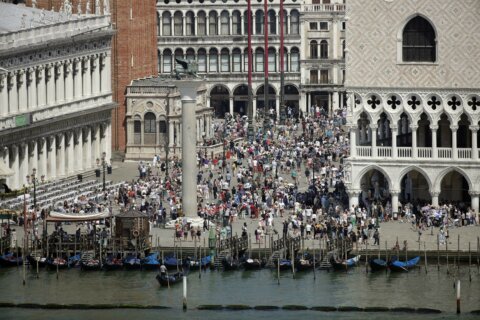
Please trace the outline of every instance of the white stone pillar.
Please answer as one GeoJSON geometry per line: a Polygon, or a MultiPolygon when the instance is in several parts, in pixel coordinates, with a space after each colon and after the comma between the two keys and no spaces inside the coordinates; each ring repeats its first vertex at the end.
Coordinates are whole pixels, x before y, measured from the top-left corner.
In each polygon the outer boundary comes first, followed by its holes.
{"type": "Polygon", "coordinates": [[[18,100],[19,112],[24,112],[27,110],[28,104],[27,82],[27,76],[25,70],[19,70],[18,77],[17,75],[18,95],[18,100]]]}
{"type": "Polygon", "coordinates": [[[198,80],[180,80],[175,83],[181,94],[182,106],[182,207],[184,216],[197,217],[196,175],[197,177],[196,155],[196,139],[195,134],[196,130],[195,126],[196,124],[195,120],[196,116],[195,112],[196,104],[197,88],[202,82],[198,80]]]}
{"type": "Polygon", "coordinates": [[[67,166],[67,175],[70,175],[74,173],[75,169],[75,165],[76,159],[75,161],[74,142],[74,131],[69,131],[71,132],[67,132],[65,136],[67,140],[66,141],[66,150],[67,162],[66,160],[67,166]]]}
{"type": "Polygon", "coordinates": [[[253,113],[253,119],[254,117],[254,120],[257,115],[257,98],[255,97],[253,97],[252,102],[252,106],[253,110],[252,115],[253,113]]]}
{"type": "Polygon", "coordinates": [[[173,120],[169,120],[169,124],[168,122],[169,128],[169,133],[168,131],[169,137],[168,146],[171,147],[173,146],[174,142],[174,133],[175,129],[174,126],[175,124],[173,120]]]}
{"type": "Polygon", "coordinates": [[[357,131],[357,127],[355,126],[351,126],[350,129],[350,157],[355,158],[357,154],[356,151],[357,138],[356,135],[357,131]]]}
{"type": "Polygon", "coordinates": [[[478,160],[478,152],[477,137],[477,133],[479,129],[479,126],[470,126],[470,129],[472,133],[472,159],[477,160],[478,160]]]}
{"type": "Polygon", "coordinates": [[[34,68],[30,68],[28,69],[27,80],[28,100],[28,109],[33,109],[37,107],[38,106],[37,101],[37,84],[36,69],[34,68]]]}
{"type": "MultiPolygon", "coordinates": [[[[10,152],[9,147],[5,146],[2,147],[3,151],[3,161],[5,165],[6,168],[10,168],[10,152]]],[[[6,177],[6,183],[9,188],[13,188],[12,187],[11,177],[6,177]]]]}
{"type": "Polygon", "coordinates": [[[76,130],[77,140],[73,139],[76,141],[75,148],[75,159],[76,163],[75,170],[76,172],[83,171],[84,162],[83,159],[83,131],[81,128],[76,130]]]}
{"type": "Polygon", "coordinates": [[[100,69],[98,56],[92,56],[92,66],[91,64],[92,70],[92,95],[98,95],[100,92],[100,69]]]}
{"type": "Polygon", "coordinates": [[[399,212],[398,208],[399,204],[399,196],[400,192],[398,191],[393,191],[393,190],[390,192],[392,201],[391,203],[392,207],[392,213],[397,213],[399,212]]]}
{"type": "Polygon", "coordinates": [[[397,126],[392,126],[391,128],[392,134],[392,138],[391,136],[392,142],[392,158],[395,159],[397,158],[398,151],[397,150],[397,126]]]}
{"type": "Polygon", "coordinates": [[[44,137],[39,140],[39,150],[40,148],[39,157],[38,175],[40,178],[43,174],[46,178],[48,177],[47,164],[47,141],[44,137]]]}
{"type": "Polygon", "coordinates": [[[417,132],[418,126],[414,125],[410,125],[411,130],[412,134],[412,158],[417,158],[418,154],[417,149],[417,132]]]}
{"type": "Polygon", "coordinates": [[[229,97],[229,112],[233,117],[234,112],[233,97],[229,97]]]}
{"type": "Polygon", "coordinates": [[[437,143],[437,132],[438,126],[436,125],[434,125],[429,128],[431,128],[432,146],[432,158],[434,159],[438,158],[437,143]]]}
{"type": "Polygon", "coordinates": [[[84,57],[82,61],[82,65],[83,83],[83,97],[87,97],[91,96],[92,91],[91,84],[91,71],[90,69],[91,65],[90,58],[88,57],[84,57]]]}
{"type": "Polygon", "coordinates": [[[12,153],[10,157],[13,159],[11,168],[14,172],[14,174],[12,178],[11,179],[11,188],[14,189],[18,189],[20,188],[20,184],[19,175],[20,174],[19,169],[20,149],[20,145],[12,145],[11,149],[12,153]]]}
{"type": "Polygon", "coordinates": [[[377,126],[373,125],[371,127],[371,140],[372,156],[373,158],[377,157],[377,126]]]}
{"type": "Polygon", "coordinates": [[[84,135],[84,142],[83,146],[84,150],[84,157],[85,169],[89,169],[93,167],[92,156],[91,152],[92,148],[91,133],[91,127],[87,127],[85,130],[84,135]]]}
{"type": "Polygon", "coordinates": [[[9,74],[8,77],[8,84],[7,82],[8,87],[9,97],[8,95],[9,103],[7,104],[9,107],[9,114],[14,114],[18,113],[18,100],[17,79],[17,73],[16,71],[14,72],[9,74]]]}
{"type": "Polygon", "coordinates": [[[48,149],[48,173],[46,176],[47,179],[53,179],[57,177],[57,160],[56,153],[57,149],[56,145],[57,145],[56,141],[56,137],[55,135],[48,138],[50,141],[50,149],[48,149]]]}
{"type": "Polygon", "coordinates": [[[101,150],[100,152],[101,145],[100,147],[101,139],[101,135],[100,126],[101,125],[98,124],[94,125],[94,154],[93,152],[94,164],[96,164],[96,159],[101,159],[101,150]]]}
{"type": "Polygon", "coordinates": [[[340,38],[338,28],[339,21],[338,21],[334,19],[332,22],[332,59],[336,60],[337,58],[338,60],[338,39],[340,38]]]}
{"type": "Polygon", "coordinates": [[[8,78],[7,74],[1,73],[0,74],[0,117],[3,117],[7,115],[9,110],[8,111],[9,106],[8,99],[8,78]]]}
{"type": "Polygon", "coordinates": [[[105,53],[102,58],[102,71],[101,88],[101,92],[104,93],[111,93],[112,90],[111,85],[111,56],[107,53],[105,53]]]}
{"type": "Polygon", "coordinates": [[[439,205],[439,196],[440,192],[438,191],[433,191],[435,192],[430,192],[432,200],[432,204],[434,207],[438,207],[439,205]]]}
{"type": "Polygon", "coordinates": [[[73,79],[74,84],[73,85],[74,95],[74,99],[77,100],[81,98],[83,94],[82,71],[82,63],[80,59],[76,57],[73,61],[72,65],[73,79]]]}
{"type": "Polygon", "coordinates": [[[38,149],[37,140],[35,139],[29,143],[28,146],[29,150],[28,151],[28,173],[26,174],[30,174],[33,173],[33,169],[37,169],[38,171],[38,149]]]}
{"type": "Polygon", "coordinates": [[[72,63],[69,61],[65,61],[65,70],[64,68],[65,74],[65,101],[72,101],[74,97],[73,76],[72,63]]]}
{"type": "Polygon", "coordinates": [[[276,97],[275,101],[276,105],[275,109],[276,117],[277,120],[280,119],[280,96],[278,95],[276,95],[276,97]]]}
{"type": "Polygon", "coordinates": [[[37,107],[40,108],[44,107],[46,104],[46,85],[45,68],[42,66],[38,66],[36,70],[37,90],[37,107]]]}
{"type": "Polygon", "coordinates": [[[55,71],[55,78],[56,84],[55,82],[56,94],[56,103],[63,103],[65,99],[65,87],[64,70],[64,66],[62,62],[57,62],[55,66],[56,66],[55,71]]]}
{"type": "Polygon", "coordinates": [[[19,171],[18,169],[19,175],[19,186],[21,187],[25,185],[26,185],[26,177],[28,174],[28,147],[26,143],[22,143],[21,145],[20,143],[20,149],[19,156],[20,154],[19,161],[19,171]]]}
{"type": "Polygon", "coordinates": [[[56,98],[55,97],[55,78],[54,74],[55,74],[54,66],[52,65],[48,65],[46,66],[45,75],[45,80],[47,85],[47,89],[46,91],[47,95],[46,100],[46,105],[51,106],[55,105],[56,98]]]}
{"type": "Polygon", "coordinates": [[[349,208],[351,208],[353,206],[357,206],[359,203],[359,198],[360,190],[354,189],[350,190],[347,191],[347,192],[349,196],[349,208]]]}
{"type": "Polygon", "coordinates": [[[479,200],[480,192],[476,191],[469,191],[469,195],[471,196],[471,207],[474,211],[476,213],[480,212],[479,211],[479,200]]]}
{"type": "Polygon", "coordinates": [[[455,125],[450,127],[452,132],[452,156],[455,161],[458,157],[457,142],[457,135],[458,125],[455,125]]]}
{"type": "MultiPolygon", "coordinates": [[[[109,120],[106,124],[105,129],[105,146],[104,150],[106,154],[106,161],[110,164],[111,164],[112,152],[112,134],[111,132],[112,128],[111,123],[109,120]]],[[[158,125],[157,128],[159,128],[158,125]]],[[[159,140],[158,140],[156,141],[161,141],[159,140]]],[[[159,144],[159,142],[156,143],[159,144]]]]}
{"type": "Polygon", "coordinates": [[[57,172],[59,177],[62,177],[66,175],[65,169],[66,165],[65,157],[66,151],[66,149],[65,134],[63,133],[57,136],[57,137],[59,148],[55,151],[57,151],[57,172]]]}

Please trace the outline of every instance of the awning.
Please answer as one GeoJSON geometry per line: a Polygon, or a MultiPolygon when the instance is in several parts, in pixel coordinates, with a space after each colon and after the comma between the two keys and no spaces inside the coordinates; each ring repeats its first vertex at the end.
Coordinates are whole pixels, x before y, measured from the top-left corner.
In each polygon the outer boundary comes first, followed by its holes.
{"type": "Polygon", "coordinates": [[[6,179],[6,178],[11,176],[15,174],[16,173],[2,162],[0,162],[0,179],[6,179]]]}

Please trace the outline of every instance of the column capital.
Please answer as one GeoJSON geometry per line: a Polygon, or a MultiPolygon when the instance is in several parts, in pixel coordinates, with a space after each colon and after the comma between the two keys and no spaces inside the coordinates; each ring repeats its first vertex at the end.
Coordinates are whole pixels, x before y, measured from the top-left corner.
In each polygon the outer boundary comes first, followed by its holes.
{"type": "Polygon", "coordinates": [[[42,73],[45,68],[44,66],[40,65],[41,66],[37,66],[35,71],[36,73],[37,83],[41,80],[43,79],[43,73],[42,73]]]}
{"type": "Polygon", "coordinates": [[[419,126],[416,124],[410,124],[409,127],[413,130],[417,130],[419,126]]]}
{"type": "Polygon", "coordinates": [[[480,196],[480,191],[477,191],[471,190],[467,192],[469,193],[468,194],[471,196],[478,196],[476,197],[480,196]]]}
{"type": "Polygon", "coordinates": [[[459,126],[457,125],[451,125],[450,128],[452,131],[452,132],[456,131],[455,132],[458,130],[459,126]]]}
{"type": "Polygon", "coordinates": [[[67,76],[72,70],[72,62],[70,60],[66,60],[64,64],[65,68],[64,71],[67,76]]]}
{"type": "Polygon", "coordinates": [[[0,89],[3,89],[4,88],[6,83],[8,80],[6,74],[2,73],[0,73],[0,89]]]}
{"type": "Polygon", "coordinates": [[[392,196],[397,196],[397,197],[399,196],[401,192],[398,190],[390,190],[391,197],[392,196]]]}
{"type": "Polygon", "coordinates": [[[432,197],[438,197],[440,195],[440,191],[430,191],[431,198],[432,197]]]}
{"type": "Polygon", "coordinates": [[[439,126],[437,125],[432,125],[431,124],[430,129],[434,131],[438,130],[439,126]]]}
{"type": "Polygon", "coordinates": [[[24,81],[23,79],[23,75],[25,75],[25,71],[23,69],[16,71],[17,77],[17,85],[19,86],[23,85],[24,81]]]}
{"type": "Polygon", "coordinates": [[[474,126],[470,126],[469,129],[473,132],[477,132],[480,128],[480,126],[476,125],[472,125],[474,126]]]}

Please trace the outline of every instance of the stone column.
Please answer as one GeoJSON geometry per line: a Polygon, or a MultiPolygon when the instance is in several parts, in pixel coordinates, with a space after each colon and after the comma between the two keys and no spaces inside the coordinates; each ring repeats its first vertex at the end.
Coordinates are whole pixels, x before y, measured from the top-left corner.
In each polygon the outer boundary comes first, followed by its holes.
{"type": "Polygon", "coordinates": [[[9,73],[7,86],[9,94],[8,98],[10,102],[6,104],[9,106],[9,114],[14,114],[18,113],[18,100],[17,79],[17,73],[16,71],[10,74],[9,73]]]}
{"type": "Polygon", "coordinates": [[[477,160],[478,160],[478,152],[477,137],[477,133],[479,129],[479,126],[470,126],[470,129],[472,133],[472,159],[477,160]]]}
{"type": "Polygon", "coordinates": [[[452,132],[452,156],[455,161],[458,157],[457,142],[457,135],[458,125],[454,125],[450,127],[450,128],[452,132]]]}
{"type": "Polygon", "coordinates": [[[65,70],[64,68],[65,76],[65,101],[69,101],[73,100],[74,96],[73,77],[72,63],[69,61],[65,61],[65,70]]]}
{"type": "Polygon", "coordinates": [[[197,90],[197,88],[203,81],[193,80],[180,80],[175,82],[181,94],[182,106],[182,195],[183,213],[185,216],[196,217],[197,215],[196,177],[197,173],[196,158],[196,139],[195,134],[196,130],[195,113],[197,90]]]}
{"type": "MultiPolygon", "coordinates": [[[[111,132],[111,122],[109,121],[106,123],[104,136],[105,136],[104,140],[105,140],[104,146],[104,150],[106,154],[106,160],[110,165],[111,163],[112,152],[111,149],[112,145],[111,132]]],[[[157,140],[157,144],[159,144],[159,140],[157,140]]],[[[157,129],[159,128],[157,125],[157,129]]]]}
{"type": "Polygon", "coordinates": [[[69,131],[71,132],[67,132],[65,136],[67,140],[66,139],[66,144],[67,162],[66,160],[67,168],[67,175],[70,175],[74,173],[75,169],[75,162],[76,162],[74,154],[74,131],[69,131]]]}
{"type": "Polygon", "coordinates": [[[13,159],[11,168],[14,172],[14,174],[11,178],[11,185],[12,189],[19,189],[20,185],[19,174],[19,168],[20,150],[20,146],[18,145],[12,145],[11,148],[12,154],[9,156],[13,159]]]}
{"type": "Polygon", "coordinates": [[[175,132],[174,125],[175,125],[174,121],[170,119],[168,125],[169,125],[169,129],[168,131],[169,137],[168,146],[171,147],[173,146],[174,142],[174,130],[175,132]]]}
{"type": "Polygon", "coordinates": [[[252,106],[253,110],[252,115],[253,113],[253,117],[254,119],[257,115],[257,98],[254,96],[252,99],[252,106]]]}
{"type": "Polygon", "coordinates": [[[111,93],[112,89],[111,82],[111,56],[107,53],[106,52],[103,56],[102,61],[102,71],[101,88],[101,92],[104,93],[111,93]]]}
{"type": "Polygon", "coordinates": [[[101,137],[100,126],[101,125],[97,124],[95,125],[94,126],[94,141],[93,152],[94,150],[93,156],[94,164],[96,164],[96,159],[101,159],[101,154],[100,147],[101,137]]]}
{"type": "Polygon", "coordinates": [[[86,97],[92,96],[91,95],[92,90],[91,85],[91,72],[90,68],[91,64],[90,59],[89,57],[84,57],[82,61],[83,84],[83,96],[86,97]]]}
{"type": "Polygon", "coordinates": [[[32,109],[37,107],[37,85],[36,72],[35,68],[29,68],[28,71],[27,78],[28,98],[28,109],[32,109]]]}
{"type": "Polygon", "coordinates": [[[469,195],[471,196],[471,207],[474,211],[476,213],[480,212],[479,211],[479,200],[480,192],[478,191],[469,191],[469,195]]]}
{"type": "Polygon", "coordinates": [[[56,103],[63,103],[65,99],[65,94],[64,96],[65,90],[64,67],[64,66],[62,62],[58,62],[56,63],[55,74],[55,78],[56,84],[55,82],[56,92],[56,103]]]}
{"type": "Polygon", "coordinates": [[[377,157],[377,127],[376,125],[372,125],[371,128],[371,146],[372,150],[371,153],[373,158],[377,157]]]}
{"type": "Polygon", "coordinates": [[[339,38],[338,24],[339,22],[338,21],[334,19],[332,22],[332,59],[336,60],[337,58],[338,60],[338,40],[340,37],[339,38]]]}
{"type": "MultiPolygon", "coordinates": [[[[10,168],[10,152],[9,147],[5,146],[2,147],[3,151],[3,160],[6,168],[10,168]]],[[[12,187],[11,180],[11,176],[7,177],[6,178],[6,183],[11,189],[12,187]]]]}
{"type": "Polygon", "coordinates": [[[84,163],[83,158],[83,131],[81,128],[76,130],[77,140],[76,138],[75,151],[75,160],[76,162],[75,171],[83,171],[83,167],[84,163]]]}
{"type": "Polygon", "coordinates": [[[85,164],[84,169],[89,169],[93,167],[92,156],[91,152],[92,148],[91,133],[91,129],[92,128],[88,127],[85,129],[84,138],[84,146],[83,144],[85,158],[84,159],[85,164]]]}
{"type": "Polygon", "coordinates": [[[9,106],[8,101],[8,77],[5,73],[0,73],[0,117],[3,117],[7,115],[9,110],[8,109],[9,106]]]}
{"type": "Polygon", "coordinates": [[[55,80],[54,73],[55,73],[53,65],[48,65],[46,66],[45,75],[45,80],[47,85],[47,89],[46,91],[47,95],[46,99],[46,103],[49,107],[55,105],[56,98],[55,97],[55,80]]]}
{"type": "Polygon", "coordinates": [[[18,173],[19,179],[19,187],[26,185],[26,177],[28,174],[28,147],[26,143],[22,143],[20,144],[19,159],[19,170],[18,168],[19,175],[18,173]]]}
{"type": "Polygon", "coordinates": [[[27,83],[26,72],[23,70],[19,70],[17,78],[18,94],[18,102],[19,112],[24,112],[27,110],[28,102],[27,83]]]}
{"type": "Polygon", "coordinates": [[[397,150],[397,126],[393,126],[391,127],[392,133],[392,138],[391,136],[392,142],[392,158],[395,159],[396,159],[398,153],[397,150]]]}
{"type": "Polygon", "coordinates": [[[412,158],[417,158],[417,132],[418,126],[414,125],[410,125],[410,126],[412,133],[412,158]]]}
{"type": "Polygon", "coordinates": [[[357,138],[356,135],[357,131],[357,127],[355,126],[351,126],[350,129],[350,157],[355,158],[357,154],[356,151],[357,138]]]}
{"type": "Polygon", "coordinates": [[[48,178],[47,163],[47,141],[44,137],[39,140],[40,148],[39,156],[39,161],[38,174],[40,178],[43,175],[48,178]]]}
{"type": "Polygon", "coordinates": [[[98,56],[92,56],[92,66],[91,64],[92,72],[92,95],[98,95],[100,92],[100,69],[98,56]]]}
{"type": "Polygon", "coordinates": [[[234,112],[233,97],[229,97],[229,112],[233,117],[234,112]]]}
{"type": "Polygon", "coordinates": [[[439,196],[440,192],[438,191],[432,191],[434,192],[430,192],[430,193],[432,200],[432,204],[434,207],[438,207],[439,205],[439,196]]]}
{"type": "Polygon", "coordinates": [[[37,140],[35,139],[29,143],[28,146],[29,150],[28,151],[28,170],[27,174],[31,174],[33,172],[33,168],[38,170],[38,149],[37,140]]]}
{"type": "Polygon", "coordinates": [[[37,107],[41,108],[45,106],[46,104],[46,82],[45,71],[43,66],[38,66],[36,70],[37,90],[37,107]]]}
{"type": "Polygon", "coordinates": [[[72,67],[73,77],[74,99],[77,100],[81,98],[83,94],[82,87],[82,74],[81,69],[82,69],[81,65],[82,63],[80,59],[76,57],[73,61],[72,67]]]}
{"type": "Polygon", "coordinates": [[[429,128],[431,128],[432,142],[432,158],[434,159],[438,158],[437,143],[437,135],[438,125],[434,125],[429,128]]]}
{"type": "Polygon", "coordinates": [[[50,149],[48,149],[48,157],[49,163],[48,165],[49,169],[49,173],[46,175],[48,179],[53,179],[57,177],[57,159],[56,155],[57,147],[56,137],[55,135],[48,138],[50,141],[50,149]]]}
{"type": "Polygon", "coordinates": [[[359,203],[359,195],[361,191],[362,190],[355,189],[351,189],[353,190],[348,190],[347,192],[349,196],[349,208],[351,208],[353,206],[357,206],[359,203]]]}
{"type": "Polygon", "coordinates": [[[57,169],[58,176],[62,177],[66,175],[65,169],[66,165],[65,156],[66,151],[65,144],[66,146],[65,138],[65,134],[63,133],[59,135],[56,138],[58,141],[59,148],[55,151],[57,151],[57,169]]]}
{"type": "Polygon", "coordinates": [[[399,196],[400,192],[395,190],[396,191],[392,190],[390,192],[392,200],[391,202],[392,208],[392,213],[397,213],[399,212],[398,208],[399,204],[399,196]]]}
{"type": "Polygon", "coordinates": [[[278,95],[276,95],[275,104],[276,102],[275,114],[276,112],[276,119],[280,119],[280,96],[278,95]]]}

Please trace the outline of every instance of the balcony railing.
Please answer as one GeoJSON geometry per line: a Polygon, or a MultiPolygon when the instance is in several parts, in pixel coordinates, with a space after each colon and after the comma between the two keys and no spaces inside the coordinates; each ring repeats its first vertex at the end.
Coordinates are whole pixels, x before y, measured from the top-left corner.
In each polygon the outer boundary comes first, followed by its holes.
{"type": "Polygon", "coordinates": [[[432,148],[420,147],[417,150],[417,156],[420,158],[432,158],[432,148]]]}
{"type": "Polygon", "coordinates": [[[370,147],[357,147],[357,155],[360,157],[371,157],[372,155],[372,148],[370,147]]]}
{"type": "Polygon", "coordinates": [[[392,157],[392,147],[377,147],[377,156],[380,157],[392,157]]]}
{"type": "Polygon", "coordinates": [[[304,5],[303,7],[303,11],[306,12],[345,12],[346,8],[346,4],[316,4],[312,5],[304,5]]]}
{"type": "Polygon", "coordinates": [[[448,159],[452,158],[452,149],[450,148],[439,148],[437,149],[438,155],[437,153],[438,158],[444,159],[448,159]]]}
{"type": "Polygon", "coordinates": [[[412,156],[412,148],[410,147],[398,147],[397,150],[397,157],[402,158],[411,158],[412,156]]]}
{"type": "Polygon", "coordinates": [[[370,146],[356,146],[356,157],[381,158],[400,158],[404,159],[408,158],[427,159],[436,161],[437,160],[444,161],[442,160],[468,161],[480,159],[480,150],[469,148],[443,148],[419,147],[415,148],[409,147],[388,147],[378,146],[374,148],[370,146]]]}

